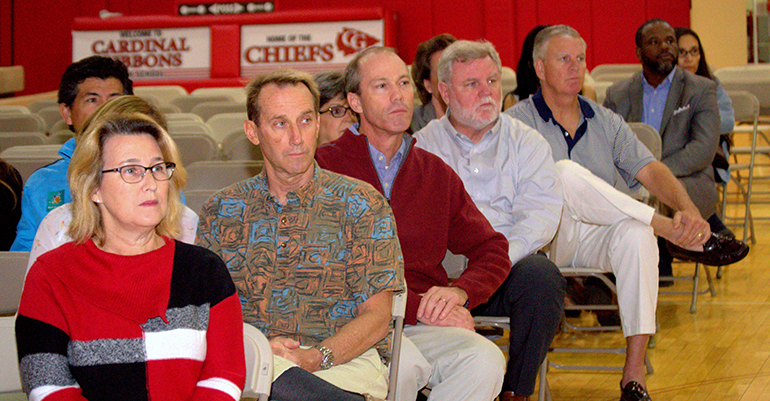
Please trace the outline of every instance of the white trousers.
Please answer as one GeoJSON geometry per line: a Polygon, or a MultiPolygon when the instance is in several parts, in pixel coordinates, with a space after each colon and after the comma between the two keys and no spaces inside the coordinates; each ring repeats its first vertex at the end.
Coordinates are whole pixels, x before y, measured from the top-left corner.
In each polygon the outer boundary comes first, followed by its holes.
{"type": "MultiPolygon", "coordinates": [[[[431,373],[427,384],[431,391],[428,400],[479,401],[491,401],[500,393],[506,366],[504,355],[494,343],[473,331],[458,328],[430,326],[418,323],[417,325],[405,325],[404,330],[405,339],[410,341],[416,347],[404,346],[407,341],[402,342],[402,355],[401,366],[404,366],[408,359],[420,358],[412,353],[417,350],[429,365],[431,373]],[[403,357],[409,352],[413,355],[403,357]]],[[[404,385],[403,394],[413,400],[417,391],[425,385],[414,388],[420,383],[414,383],[409,376],[402,376],[402,370],[399,370],[398,386],[404,385]]],[[[402,395],[400,388],[397,393],[402,395]]]]}
{"type": "Polygon", "coordinates": [[[556,163],[563,183],[564,205],[559,228],[550,250],[549,257],[558,267],[584,267],[597,268],[615,274],[621,320],[624,336],[644,334],[654,334],[658,287],[658,261],[659,257],[656,239],[650,225],[655,209],[624,194],[576,163],[569,160],[563,160],[556,163]]]}
{"type": "Polygon", "coordinates": [[[428,384],[432,371],[432,367],[412,341],[406,335],[402,335],[402,339],[398,375],[396,385],[396,390],[395,401],[414,401],[419,391],[428,384]]]}

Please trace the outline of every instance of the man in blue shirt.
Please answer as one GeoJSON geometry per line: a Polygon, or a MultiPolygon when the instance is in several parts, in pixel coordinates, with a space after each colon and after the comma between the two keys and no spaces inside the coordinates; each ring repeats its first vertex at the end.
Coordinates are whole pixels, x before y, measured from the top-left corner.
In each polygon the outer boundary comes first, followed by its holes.
{"type": "MultiPolygon", "coordinates": [[[[63,74],[58,95],[60,114],[77,136],[87,118],[105,102],[114,97],[133,94],[132,82],[129,77],[127,67],[119,61],[99,56],[92,56],[71,64],[63,74]]],[[[76,137],[64,143],[58,153],[63,158],[51,164],[35,171],[25,183],[22,198],[22,215],[17,227],[16,239],[11,247],[11,251],[30,251],[36,231],[46,214],[55,208],[72,201],[67,178],[67,169],[76,144],[76,137]]]]}

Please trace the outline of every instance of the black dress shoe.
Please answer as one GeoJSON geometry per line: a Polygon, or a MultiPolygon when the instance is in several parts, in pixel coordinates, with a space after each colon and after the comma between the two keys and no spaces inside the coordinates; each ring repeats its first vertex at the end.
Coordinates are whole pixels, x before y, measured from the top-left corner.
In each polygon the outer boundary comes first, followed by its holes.
{"type": "Polygon", "coordinates": [[[635,381],[630,381],[632,382],[627,383],[625,387],[621,387],[621,396],[620,401],[652,401],[648,394],[645,388],[635,381]]]}
{"type": "Polygon", "coordinates": [[[667,245],[669,251],[673,257],[686,261],[698,262],[710,266],[719,266],[733,264],[745,258],[749,251],[749,246],[743,242],[717,233],[712,233],[711,238],[703,245],[704,251],[702,252],[690,251],[668,242],[667,245]]]}

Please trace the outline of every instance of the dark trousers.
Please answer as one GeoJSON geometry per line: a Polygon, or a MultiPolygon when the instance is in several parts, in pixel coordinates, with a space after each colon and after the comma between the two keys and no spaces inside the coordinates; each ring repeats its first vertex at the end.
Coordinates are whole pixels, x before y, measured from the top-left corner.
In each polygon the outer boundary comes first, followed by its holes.
{"type": "MultiPolygon", "coordinates": [[[[666,245],[666,240],[661,237],[658,237],[659,255],[660,255],[659,264],[659,276],[673,276],[672,265],[673,258],[669,252],[666,245]]],[[[717,233],[724,233],[729,232],[730,237],[733,235],[715,213],[707,219],[711,231],[717,233]]]]}
{"type": "Polygon", "coordinates": [[[276,401],[365,401],[363,396],[345,391],[339,388],[303,369],[298,367],[292,367],[281,374],[272,384],[269,400],[276,401]]]}
{"type": "Polygon", "coordinates": [[[555,265],[542,252],[525,257],[515,264],[505,282],[491,298],[488,302],[475,308],[471,311],[474,316],[506,316],[510,318],[511,332],[509,350],[509,358],[502,389],[506,391],[512,391],[518,395],[528,396],[533,394],[536,379],[540,365],[544,359],[562,318],[566,281],[555,265]]]}

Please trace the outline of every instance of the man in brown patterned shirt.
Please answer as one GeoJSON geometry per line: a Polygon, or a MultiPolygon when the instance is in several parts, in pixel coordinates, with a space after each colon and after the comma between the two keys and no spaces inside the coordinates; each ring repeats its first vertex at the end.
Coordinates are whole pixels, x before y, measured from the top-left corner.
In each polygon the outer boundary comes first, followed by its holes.
{"type": "Polygon", "coordinates": [[[312,381],[306,372],[315,372],[317,376],[347,391],[385,398],[387,370],[381,361],[386,360],[390,336],[391,306],[393,294],[404,290],[403,260],[390,207],[380,193],[367,184],[319,168],[313,160],[318,132],[318,91],[310,75],[288,70],[280,70],[254,79],[248,86],[248,120],[243,123],[246,136],[263,151],[265,167],[257,176],[224,189],[212,197],[202,209],[197,243],[220,255],[229,268],[242,304],[244,321],[256,326],[270,339],[276,367],[273,395],[281,399],[297,398],[312,399],[315,388],[297,395],[298,382],[312,381]],[[282,378],[290,378],[285,386],[280,385],[282,378]],[[285,389],[293,394],[275,394],[285,389]]]}

